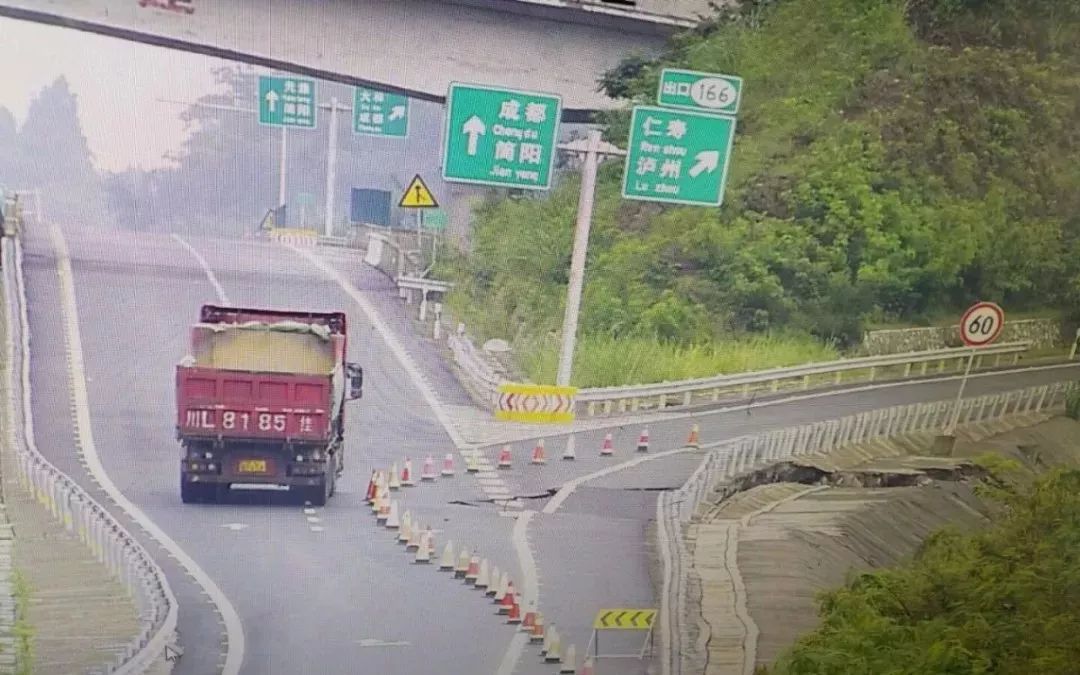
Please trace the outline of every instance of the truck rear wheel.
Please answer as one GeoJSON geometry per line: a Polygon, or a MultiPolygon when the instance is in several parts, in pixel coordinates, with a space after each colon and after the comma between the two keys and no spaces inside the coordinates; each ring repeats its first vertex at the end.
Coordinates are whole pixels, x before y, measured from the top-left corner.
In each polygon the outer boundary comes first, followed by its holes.
{"type": "Polygon", "coordinates": [[[195,483],[183,478],[181,480],[181,498],[183,503],[203,503],[217,501],[217,486],[210,483],[195,483]]]}
{"type": "Polygon", "coordinates": [[[319,485],[311,486],[304,489],[302,493],[302,498],[313,506],[324,506],[335,491],[334,471],[330,470],[324,475],[323,482],[319,485]]]}

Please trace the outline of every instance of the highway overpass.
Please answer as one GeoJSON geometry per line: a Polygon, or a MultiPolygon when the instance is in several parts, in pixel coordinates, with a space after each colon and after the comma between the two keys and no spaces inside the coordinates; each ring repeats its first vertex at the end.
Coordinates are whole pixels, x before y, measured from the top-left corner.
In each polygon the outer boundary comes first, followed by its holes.
{"type": "Polygon", "coordinates": [[[195,0],[0,0],[0,16],[51,24],[303,74],[352,85],[374,86],[423,100],[442,102],[451,81],[474,82],[562,94],[565,120],[581,120],[587,111],[609,109],[617,104],[597,90],[597,77],[631,53],[655,54],[662,49],[668,36],[709,14],[708,0],[327,0],[232,0],[225,2],[195,0]]]}

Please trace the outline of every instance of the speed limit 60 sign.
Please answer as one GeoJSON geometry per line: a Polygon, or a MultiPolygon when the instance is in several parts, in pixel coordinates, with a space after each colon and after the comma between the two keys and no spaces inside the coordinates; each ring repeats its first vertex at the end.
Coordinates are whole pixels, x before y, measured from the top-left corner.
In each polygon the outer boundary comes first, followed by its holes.
{"type": "Polygon", "coordinates": [[[960,335],[966,346],[973,347],[986,346],[994,342],[999,336],[1004,326],[1004,312],[1000,306],[991,302],[979,302],[968,309],[964,314],[960,323],[960,335]]]}

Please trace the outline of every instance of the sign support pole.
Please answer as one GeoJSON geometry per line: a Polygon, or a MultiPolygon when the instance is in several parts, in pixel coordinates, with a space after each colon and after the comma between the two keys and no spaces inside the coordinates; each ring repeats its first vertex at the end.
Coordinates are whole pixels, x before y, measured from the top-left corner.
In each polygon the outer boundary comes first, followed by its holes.
{"type": "Polygon", "coordinates": [[[593,207],[596,177],[598,166],[598,151],[601,138],[600,129],[593,129],[589,131],[588,142],[582,173],[581,184],[566,303],[562,334],[561,348],[556,382],[557,386],[569,386],[571,376],[576,339],[586,257],[593,207]]]}
{"type": "Polygon", "coordinates": [[[338,101],[337,97],[331,97],[330,106],[329,138],[328,145],[327,168],[326,203],[324,226],[324,234],[328,237],[333,236],[334,192],[336,180],[337,124],[338,101]]]}
{"type": "Polygon", "coordinates": [[[286,197],[286,167],[287,145],[287,126],[281,126],[281,149],[279,162],[279,176],[278,207],[285,205],[286,197]]]}
{"type": "Polygon", "coordinates": [[[944,435],[948,436],[952,436],[958,423],[963,394],[966,387],[975,357],[976,349],[972,347],[965,370],[949,420],[944,430],[944,435]]]}

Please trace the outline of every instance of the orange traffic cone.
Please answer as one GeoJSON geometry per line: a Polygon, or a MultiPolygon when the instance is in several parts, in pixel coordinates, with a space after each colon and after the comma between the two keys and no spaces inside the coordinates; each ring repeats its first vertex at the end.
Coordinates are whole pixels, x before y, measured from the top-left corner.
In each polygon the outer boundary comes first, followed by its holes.
{"type": "Polygon", "coordinates": [[[531,463],[535,465],[542,465],[546,463],[544,440],[542,438],[538,440],[536,445],[533,450],[531,463]]]}
{"type": "Polygon", "coordinates": [[[649,434],[648,429],[649,428],[645,427],[640,434],[639,439],[637,445],[637,452],[648,452],[649,446],[649,434]]]}
{"type": "Polygon", "coordinates": [[[485,595],[490,596],[495,596],[498,592],[501,581],[501,575],[497,566],[493,565],[490,573],[488,586],[485,592],[485,595]]]}
{"type": "Polygon", "coordinates": [[[448,541],[441,558],[439,566],[439,570],[444,571],[454,570],[454,561],[453,546],[451,541],[448,541]]]}
{"type": "Polygon", "coordinates": [[[511,581],[506,594],[503,597],[496,614],[504,615],[509,614],[512,607],[516,606],[516,595],[513,589],[511,581]]]}
{"type": "Polygon", "coordinates": [[[545,642],[545,638],[546,632],[542,613],[537,612],[529,639],[530,643],[536,644],[545,642]]]}
{"type": "Polygon", "coordinates": [[[556,635],[556,627],[553,622],[545,631],[543,643],[540,652],[541,656],[546,656],[551,647],[551,644],[556,635]]]}
{"type": "Polygon", "coordinates": [[[577,660],[576,655],[576,646],[571,643],[566,650],[565,654],[558,672],[561,674],[573,674],[576,670],[575,664],[577,660]]]}
{"type": "Polygon", "coordinates": [[[544,651],[544,659],[546,663],[557,663],[561,662],[561,638],[554,624],[549,631],[550,638],[549,643],[544,651]]]}
{"type": "Polygon", "coordinates": [[[453,454],[448,452],[445,456],[443,466],[441,473],[442,476],[454,476],[455,474],[453,454]]]}
{"type": "Polygon", "coordinates": [[[614,454],[613,442],[611,433],[607,433],[605,436],[602,447],[600,451],[600,456],[610,456],[614,454]]]}
{"type": "Polygon", "coordinates": [[[377,491],[376,479],[378,472],[377,470],[373,470],[367,489],[365,499],[365,503],[371,504],[375,498],[377,491]]]}
{"type": "Polygon", "coordinates": [[[521,620],[520,606],[515,601],[510,607],[507,618],[507,624],[516,625],[521,623],[522,619],[521,620]]]}
{"type": "Polygon", "coordinates": [[[377,511],[376,518],[378,523],[385,523],[389,517],[390,513],[390,500],[388,496],[380,500],[379,510],[377,511]]]}
{"type": "Polygon", "coordinates": [[[414,563],[421,564],[429,564],[433,545],[433,536],[429,526],[421,536],[414,561],[414,563]]]}
{"type": "Polygon", "coordinates": [[[525,612],[521,628],[522,631],[531,633],[536,621],[537,612],[530,610],[525,612]]]}
{"type": "Polygon", "coordinates": [[[692,426],[686,445],[689,447],[696,448],[700,447],[699,432],[699,425],[695,423],[692,426]]]}
{"type": "Polygon", "coordinates": [[[467,585],[473,585],[476,581],[479,575],[479,565],[480,563],[479,558],[474,552],[469,561],[464,579],[467,585]]]}
{"type": "Polygon", "coordinates": [[[587,656],[582,666],[578,671],[577,675],[595,675],[594,663],[592,658],[587,656]]]}
{"type": "Polygon", "coordinates": [[[407,509],[402,518],[397,539],[398,543],[405,544],[411,538],[412,532],[412,521],[411,514],[407,509]]]}
{"type": "Polygon", "coordinates": [[[419,549],[423,531],[423,527],[418,523],[411,528],[410,536],[406,544],[406,551],[415,551],[419,549]]]}
{"type": "Polygon", "coordinates": [[[388,516],[385,522],[385,527],[388,529],[399,529],[400,525],[398,502],[395,500],[391,502],[388,516]]]}
{"type": "Polygon", "coordinates": [[[475,588],[483,590],[486,590],[490,583],[490,572],[487,558],[483,559],[479,566],[479,572],[474,584],[475,588]]]}
{"type": "Polygon", "coordinates": [[[562,456],[563,460],[576,460],[575,439],[574,435],[570,435],[567,440],[566,447],[562,456]]]}
{"type": "Polygon", "coordinates": [[[508,574],[504,571],[500,577],[500,581],[493,596],[493,602],[497,604],[501,603],[507,591],[509,584],[508,574]]]}
{"type": "Polygon", "coordinates": [[[404,465],[401,476],[401,484],[406,487],[416,486],[412,465],[412,460],[405,456],[404,465]]]}
{"type": "Polygon", "coordinates": [[[454,570],[455,574],[455,578],[464,578],[467,573],[470,560],[470,558],[467,550],[463,547],[454,570]]]}
{"type": "Polygon", "coordinates": [[[401,484],[400,475],[398,471],[398,465],[394,463],[390,472],[388,482],[388,487],[391,491],[395,491],[401,489],[401,484]]]}
{"type": "Polygon", "coordinates": [[[511,449],[509,444],[503,446],[499,454],[497,467],[501,469],[510,469],[512,465],[511,462],[511,449]]]}
{"type": "Polygon", "coordinates": [[[428,455],[424,462],[421,474],[421,481],[433,481],[436,477],[434,460],[432,456],[428,455]]]}
{"type": "Polygon", "coordinates": [[[383,496],[382,489],[383,488],[379,487],[373,500],[371,504],[371,509],[372,513],[377,515],[382,504],[383,496]]]}

